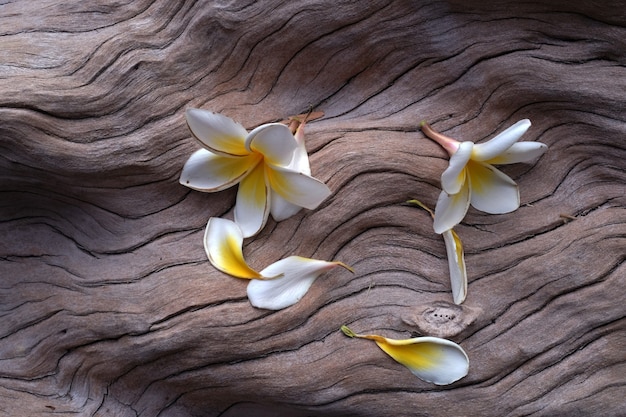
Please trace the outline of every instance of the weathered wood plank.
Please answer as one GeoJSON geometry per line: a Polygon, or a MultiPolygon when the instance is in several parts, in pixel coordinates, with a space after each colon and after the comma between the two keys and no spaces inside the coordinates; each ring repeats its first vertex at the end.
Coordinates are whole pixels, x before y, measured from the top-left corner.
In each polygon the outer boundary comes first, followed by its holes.
{"type": "Polygon", "coordinates": [[[623,412],[626,368],[626,266],[626,117],[626,2],[555,1],[549,4],[500,1],[487,5],[481,2],[287,2],[269,0],[244,2],[146,0],[122,2],[44,0],[0,2],[0,234],[0,413],[7,415],[180,416],[295,415],[379,416],[383,415],[616,416],[623,412]],[[306,138],[314,175],[327,183],[334,194],[317,209],[268,226],[244,247],[251,265],[259,268],[291,254],[344,261],[357,273],[337,269],[319,279],[302,301],[282,312],[252,309],[246,298],[245,284],[211,268],[201,244],[208,217],[231,215],[235,190],[203,195],[177,184],[184,161],[197,147],[184,122],[185,108],[200,107],[223,113],[251,127],[305,111],[311,106],[325,111],[325,118],[308,124],[306,138]],[[461,308],[451,304],[444,245],[426,213],[402,204],[415,197],[434,207],[448,156],[418,130],[422,119],[457,139],[481,141],[523,117],[534,121],[525,139],[548,143],[549,151],[534,165],[514,165],[503,168],[521,186],[522,208],[500,217],[471,210],[457,230],[464,242],[470,282],[468,299],[461,308]],[[403,337],[415,332],[449,337],[462,345],[471,359],[469,376],[449,387],[436,387],[417,379],[366,341],[346,339],[337,329],[344,323],[359,331],[403,337]]]}

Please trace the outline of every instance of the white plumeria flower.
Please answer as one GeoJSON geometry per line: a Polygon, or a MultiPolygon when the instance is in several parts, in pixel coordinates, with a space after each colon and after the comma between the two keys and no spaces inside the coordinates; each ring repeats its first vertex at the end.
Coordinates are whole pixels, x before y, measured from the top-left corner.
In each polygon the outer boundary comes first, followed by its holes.
{"type": "MultiPolygon", "coordinates": [[[[468,282],[464,257],[463,245],[458,235],[453,229],[442,231],[442,235],[445,244],[448,261],[451,286],[454,304],[462,304],[467,295],[468,282]]],[[[435,215],[434,212],[418,200],[413,199],[406,202],[417,205],[429,212],[434,219],[435,215]]]]}
{"type": "Polygon", "coordinates": [[[457,344],[448,340],[436,337],[421,337],[399,340],[386,338],[378,335],[366,335],[356,334],[345,325],[340,328],[346,336],[352,337],[373,340],[381,349],[395,360],[406,367],[415,375],[422,380],[439,385],[451,384],[467,375],[469,368],[469,359],[463,349],[457,344]]]}
{"type": "Polygon", "coordinates": [[[278,123],[263,124],[248,133],[244,127],[225,116],[200,109],[187,109],[186,114],[187,123],[194,137],[198,139],[204,148],[195,152],[184,165],[180,179],[180,183],[195,190],[207,192],[220,191],[239,183],[234,213],[235,221],[241,228],[245,237],[250,237],[258,233],[264,227],[270,212],[276,221],[283,220],[298,212],[301,208],[314,209],[331,194],[330,189],[322,182],[310,176],[311,172],[303,138],[303,123],[301,123],[297,139],[285,125],[278,123]]]}
{"type": "Polygon", "coordinates": [[[204,247],[210,262],[218,269],[237,278],[251,279],[247,289],[247,294],[251,304],[256,307],[273,310],[279,310],[297,303],[306,293],[317,277],[339,265],[351,271],[350,267],[340,262],[330,262],[296,256],[291,256],[273,263],[259,272],[250,267],[243,257],[242,246],[244,237],[240,228],[237,224],[230,220],[215,217],[210,219],[207,225],[204,238],[204,247]]]}
{"type": "Polygon", "coordinates": [[[513,180],[491,165],[506,164],[531,161],[542,155],[548,147],[544,144],[539,142],[524,142],[516,143],[532,124],[527,118],[516,123],[487,142],[478,144],[468,141],[460,142],[434,131],[428,124],[422,123],[422,131],[430,138],[434,140],[447,150],[450,156],[450,166],[443,172],[441,182],[443,190],[440,195],[435,210],[434,230],[438,233],[443,233],[462,221],[470,205],[481,211],[493,214],[507,213],[519,209],[520,201],[518,187],[513,180]]]}

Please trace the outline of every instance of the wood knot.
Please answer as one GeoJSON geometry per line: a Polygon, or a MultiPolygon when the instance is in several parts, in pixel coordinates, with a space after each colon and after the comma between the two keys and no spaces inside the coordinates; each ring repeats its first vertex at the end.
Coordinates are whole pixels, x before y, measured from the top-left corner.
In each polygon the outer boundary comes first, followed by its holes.
{"type": "Polygon", "coordinates": [[[417,328],[419,333],[425,336],[433,336],[447,338],[454,336],[460,333],[475,321],[482,310],[478,308],[474,308],[463,305],[458,305],[443,301],[436,301],[436,302],[424,305],[418,306],[416,315],[403,319],[404,323],[417,328]]]}

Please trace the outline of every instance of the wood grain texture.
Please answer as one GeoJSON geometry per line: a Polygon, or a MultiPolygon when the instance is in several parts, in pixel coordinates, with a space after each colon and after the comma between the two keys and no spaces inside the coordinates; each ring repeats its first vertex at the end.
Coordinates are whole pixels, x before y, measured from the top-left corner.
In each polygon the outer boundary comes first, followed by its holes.
{"type": "Polygon", "coordinates": [[[619,416],[626,407],[626,208],[626,6],[625,2],[411,1],[172,1],[168,0],[106,1],[0,1],[0,354],[0,414],[14,416],[270,416],[619,416]],[[245,246],[246,257],[257,269],[290,254],[342,261],[354,267],[355,275],[339,268],[318,279],[301,302],[279,313],[253,309],[246,300],[245,283],[224,275],[208,264],[201,241],[208,217],[232,215],[235,189],[205,195],[177,184],[182,164],[197,147],[184,122],[184,109],[195,106],[227,114],[249,128],[305,111],[311,106],[325,112],[325,118],[307,125],[307,142],[313,174],[327,183],[334,193],[320,208],[268,226],[245,246]],[[523,117],[534,122],[524,139],[545,142],[550,150],[534,165],[519,164],[503,168],[520,186],[522,205],[518,212],[495,216],[471,210],[457,230],[464,242],[470,283],[468,299],[461,308],[451,304],[445,247],[425,212],[402,204],[414,197],[434,207],[447,155],[418,131],[421,119],[457,139],[483,141],[523,117]],[[450,386],[438,387],[418,380],[369,341],[348,339],[337,330],[344,323],[356,331],[402,338],[418,332],[449,337],[463,346],[470,358],[469,376],[450,386]]]}

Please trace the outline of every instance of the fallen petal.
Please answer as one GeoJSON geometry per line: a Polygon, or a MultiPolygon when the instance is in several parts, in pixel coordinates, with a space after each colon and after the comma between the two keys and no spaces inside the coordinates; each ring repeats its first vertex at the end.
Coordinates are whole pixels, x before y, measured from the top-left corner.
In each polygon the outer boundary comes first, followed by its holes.
{"type": "Polygon", "coordinates": [[[472,206],[481,211],[492,214],[499,214],[511,212],[519,208],[520,200],[518,188],[516,184],[513,180],[493,166],[481,162],[469,161],[467,168],[471,193],[470,201],[472,206]]]}
{"type": "Polygon", "coordinates": [[[262,278],[261,274],[250,267],[244,259],[242,249],[243,239],[243,235],[241,230],[237,224],[229,220],[220,218],[213,217],[209,219],[205,232],[204,239],[204,245],[206,253],[211,264],[219,270],[235,277],[251,279],[256,278],[262,278]]]}
{"type": "Polygon", "coordinates": [[[297,303],[305,294],[318,276],[338,266],[342,266],[350,270],[346,265],[340,262],[331,262],[294,256],[277,261],[261,271],[261,275],[265,277],[279,276],[278,278],[262,280],[251,280],[247,288],[247,292],[250,302],[254,307],[272,310],[279,310],[297,303]]]}
{"type": "Polygon", "coordinates": [[[487,142],[475,145],[472,154],[472,159],[476,161],[486,161],[494,158],[501,154],[511,147],[514,143],[518,141],[531,125],[531,122],[527,119],[523,119],[508,128],[487,142]]]}
{"type": "Polygon", "coordinates": [[[420,337],[401,340],[391,339],[376,335],[364,335],[356,334],[343,325],[341,329],[348,337],[353,337],[374,340],[381,349],[395,360],[406,367],[415,375],[422,380],[439,385],[451,384],[467,375],[469,368],[469,360],[463,349],[457,344],[445,339],[434,337],[420,337]]]}
{"type": "Polygon", "coordinates": [[[247,132],[245,128],[228,117],[205,110],[201,109],[189,108],[186,112],[186,117],[187,123],[193,135],[208,149],[214,153],[226,156],[243,156],[249,154],[245,147],[245,143],[247,132]]]}
{"type": "Polygon", "coordinates": [[[450,229],[442,233],[445,243],[449,267],[452,295],[453,293],[453,300],[455,304],[460,304],[465,300],[467,293],[467,287],[468,283],[467,279],[466,268],[462,243],[459,237],[454,230],[450,229]]]}

